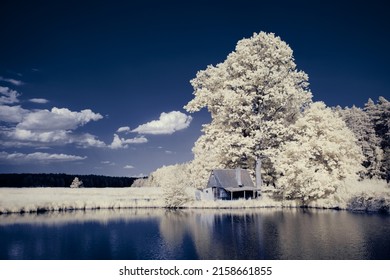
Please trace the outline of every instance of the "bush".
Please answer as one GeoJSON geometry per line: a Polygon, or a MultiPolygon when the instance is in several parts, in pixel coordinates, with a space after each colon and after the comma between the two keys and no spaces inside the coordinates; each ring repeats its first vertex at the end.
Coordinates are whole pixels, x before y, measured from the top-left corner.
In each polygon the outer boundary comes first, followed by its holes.
{"type": "Polygon", "coordinates": [[[188,195],[187,190],[187,183],[188,179],[187,172],[187,164],[175,164],[177,165],[164,166],[158,169],[151,174],[149,180],[149,184],[159,187],[163,188],[163,196],[165,207],[170,208],[180,208],[186,203],[193,199],[188,195]]]}

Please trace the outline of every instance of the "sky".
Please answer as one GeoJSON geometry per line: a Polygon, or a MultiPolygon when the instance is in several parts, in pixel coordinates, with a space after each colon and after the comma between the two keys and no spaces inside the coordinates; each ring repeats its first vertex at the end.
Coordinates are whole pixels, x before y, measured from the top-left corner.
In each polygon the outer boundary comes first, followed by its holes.
{"type": "Polygon", "coordinates": [[[200,70],[224,61],[228,54],[234,51],[237,41],[262,31],[275,33],[293,49],[297,68],[308,74],[314,101],[323,101],[330,106],[362,106],[370,98],[376,101],[380,95],[390,99],[390,9],[387,1],[299,1],[223,0],[209,1],[156,1],[96,1],[33,1],[3,0],[1,6],[0,29],[0,173],[48,173],[93,174],[113,176],[144,176],[161,166],[190,161],[193,157],[191,149],[201,133],[202,125],[211,121],[207,110],[189,115],[183,108],[193,97],[190,82],[200,70]]]}

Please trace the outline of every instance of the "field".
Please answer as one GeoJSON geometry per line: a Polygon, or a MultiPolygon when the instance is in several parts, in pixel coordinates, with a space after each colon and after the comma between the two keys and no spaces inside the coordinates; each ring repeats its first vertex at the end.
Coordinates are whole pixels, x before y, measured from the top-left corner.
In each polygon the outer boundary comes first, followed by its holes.
{"type": "MultiPolygon", "coordinates": [[[[140,208],[164,208],[164,198],[163,189],[156,187],[132,187],[130,188],[20,188],[0,188],[0,214],[13,213],[28,213],[52,211],[107,209],[140,208]]],[[[310,203],[309,207],[315,208],[336,209],[343,209],[355,211],[380,212],[390,212],[390,189],[388,185],[385,181],[366,180],[358,182],[346,182],[345,186],[339,189],[336,193],[325,199],[321,199],[310,203]]],[[[264,193],[260,200],[209,201],[193,201],[194,197],[194,189],[188,189],[188,195],[191,199],[182,207],[191,208],[202,208],[200,209],[213,208],[225,209],[234,208],[262,208],[275,207],[280,208],[299,207],[299,201],[287,200],[276,200],[271,197],[272,192],[264,193]]]]}
{"type": "Polygon", "coordinates": [[[89,209],[114,209],[127,208],[150,207],[162,207],[163,203],[161,196],[161,190],[158,188],[81,188],[77,189],[67,188],[0,188],[0,213],[40,212],[47,211],[60,211],[80,209],[86,210],[89,209]]]}

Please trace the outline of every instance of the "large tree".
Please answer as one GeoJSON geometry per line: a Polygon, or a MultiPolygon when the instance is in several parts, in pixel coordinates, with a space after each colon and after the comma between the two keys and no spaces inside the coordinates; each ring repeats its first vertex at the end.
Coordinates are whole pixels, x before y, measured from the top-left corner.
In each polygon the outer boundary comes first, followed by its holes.
{"type": "Polygon", "coordinates": [[[356,143],[356,139],[354,135],[342,119],[322,102],[316,102],[311,105],[296,122],[290,128],[290,139],[281,145],[277,155],[274,159],[277,170],[280,175],[277,181],[277,189],[284,198],[291,199],[299,199],[303,205],[307,205],[311,201],[321,198],[324,198],[333,193],[342,185],[344,180],[348,177],[354,177],[361,169],[361,163],[363,159],[361,150],[356,143]]]}
{"type": "Polygon", "coordinates": [[[211,114],[212,122],[203,128],[203,134],[195,144],[192,168],[193,179],[197,185],[204,185],[209,171],[216,167],[244,167],[254,170],[256,161],[265,156],[272,157],[275,149],[286,140],[288,127],[295,122],[303,108],[311,102],[311,93],[308,87],[308,76],[302,71],[298,71],[295,64],[291,48],[276,35],[262,32],[247,39],[243,39],[238,42],[235,51],[229,54],[225,61],[215,66],[208,66],[206,70],[199,71],[191,83],[194,89],[194,98],[184,108],[190,112],[196,112],[206,107],[211,114]]]}

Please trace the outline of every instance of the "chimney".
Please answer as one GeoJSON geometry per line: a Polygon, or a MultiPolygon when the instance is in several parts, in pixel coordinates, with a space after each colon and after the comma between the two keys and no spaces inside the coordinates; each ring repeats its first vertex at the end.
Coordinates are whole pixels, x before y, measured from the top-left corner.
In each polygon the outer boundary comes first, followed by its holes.
{"type": "Polygon", "coordinates": [[[256,187],[258,190],[259,193],[261,190],[262,183],[261,172],[261,159],[259,156],[256,161],[256,166],[255,170],[256,176],[256,187]]]}
{"type": "Polygon", "coordinates": [[[242,183],[241,170],[240,168],[236,168],[236,177],[237,185],[240,187],[242,187],[242,183]]]}

